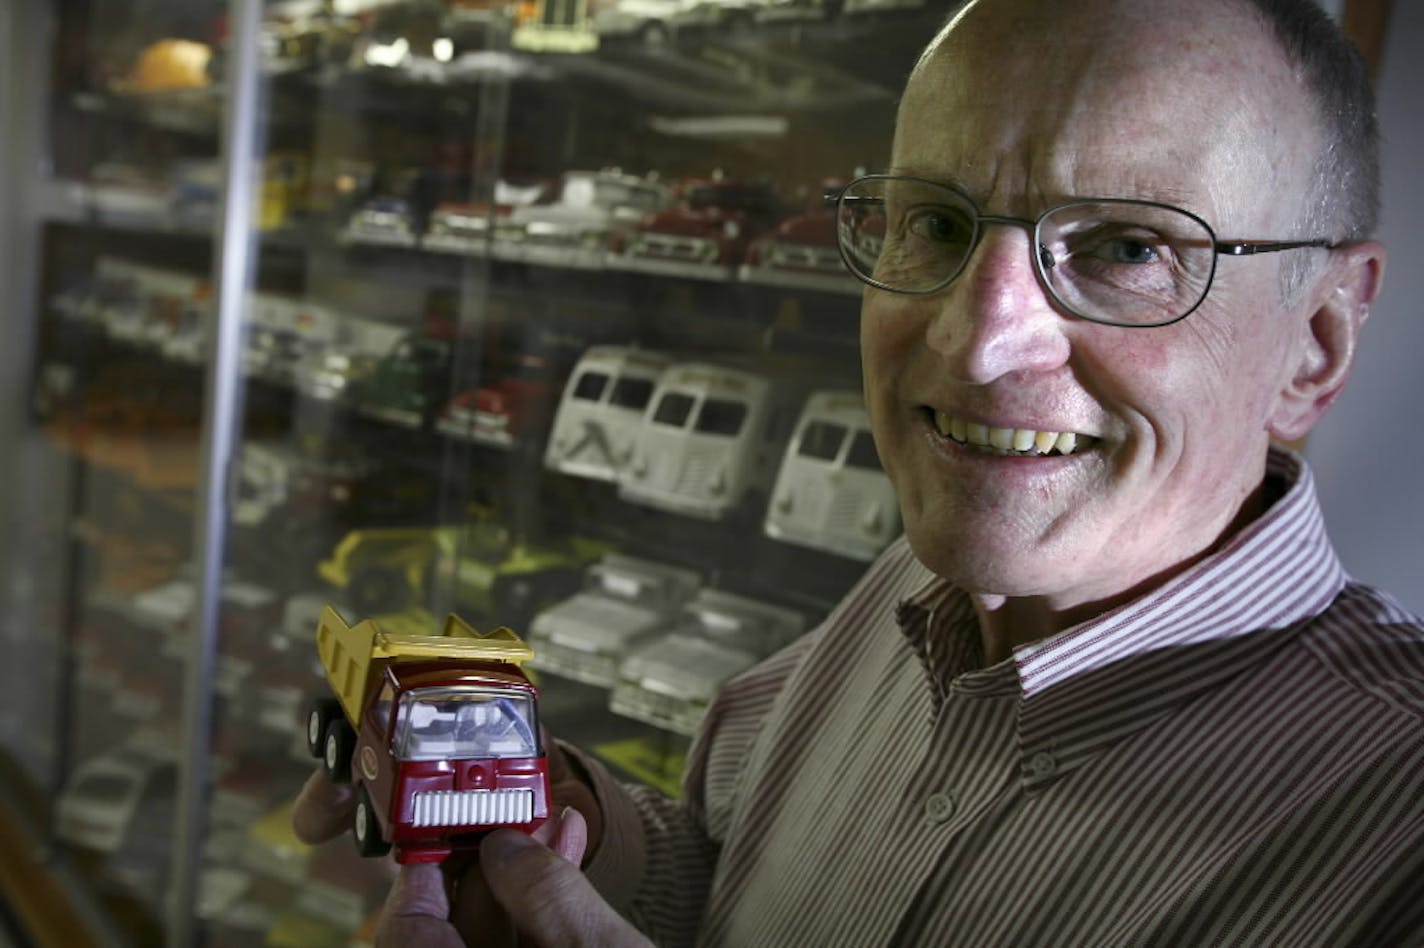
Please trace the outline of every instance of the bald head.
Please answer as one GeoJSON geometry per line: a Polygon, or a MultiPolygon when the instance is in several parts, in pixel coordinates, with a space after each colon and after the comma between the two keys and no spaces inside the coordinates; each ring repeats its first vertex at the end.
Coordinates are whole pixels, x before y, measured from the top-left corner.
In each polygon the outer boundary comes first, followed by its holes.
{"type": "MultiPolygon", "coordinates": [[[[1155,127],[1200,118],[1203,134],[1235,140],[1244,172],[1268,175],[1259,186],[1276,188],[1276,201],[1294,197],[1287,233],[1353,240],[1370,236],[1378,220],[1379,162],[1373,95],[1361,58],[1331,20],[1310,0],[1205,0],[1199,4],[1172,0],[971,0],[928,46],[914,73],[948,69],[958,78],[918,86],[939,97],[938,107],[952,122],[955,103],[945,89],[961,89],[976,97],[991,89],[1001,107],[1020,111],[1061,108],[1064,86],[1098,82],[1097,101],[1119,93],[1124,107],[1152,106],[1141,114],[1142,135],[1151,136],[1155,127]],[[1305,162],[1306,175],[1292,192],[1280,192],[1281,182],[1270,178],[1289,162],[1305,162]],[[1292,145],[1309,149],[1291,154],[1292,145]]],[[[924,121],[929,112],[922,102],[900,126],[924,121]]],[[[913,107],[916,85],[913,80],[904,103],[913,107]]]]}

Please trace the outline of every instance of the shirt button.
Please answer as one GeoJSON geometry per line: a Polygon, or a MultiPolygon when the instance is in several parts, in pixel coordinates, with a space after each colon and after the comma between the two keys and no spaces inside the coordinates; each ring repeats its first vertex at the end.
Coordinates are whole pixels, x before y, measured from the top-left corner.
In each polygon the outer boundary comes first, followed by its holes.
{"type": "Polygon", "coordinates": [[[950,818],[956,809],[956,804],[953,794],[946,792],[936,792],[927,798],[925,804],[925,814],[928,821],[932,823],[940,823],[950,818]]]}
{"type": "Polygon", "coordinates": [[[1057,765],[1055,757],[1047,751],[1041,751],[1032,755],[1027,762],[1027,769],[1030,777],[1036,779],[1043,779],[1055,772],[1057,765]]]}

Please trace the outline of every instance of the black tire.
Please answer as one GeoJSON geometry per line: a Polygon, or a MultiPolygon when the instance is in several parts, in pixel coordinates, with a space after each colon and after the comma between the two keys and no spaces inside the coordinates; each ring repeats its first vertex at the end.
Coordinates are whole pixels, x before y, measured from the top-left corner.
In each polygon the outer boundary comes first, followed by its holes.
{"type": "Polygon", "coordinates": [[[319,759],[323,757],[325,732],[330,721],[341,718],[344,714],[339,703],[335,698],[328,697],[314,699],[309,703],[306,720],[306,741],[308,750],[312,757],[319,759]]]}
{"type": "Polygon", "coordinates": [[[381,834],[380,826],[366,788],[362,785],[357,792],[357,802],[352,819],[352,833],[358,852],[365,857],[382,857],[390,851],[391,845],[381,834]]]}
{"type": "Polygon", "coordinates": [[[344,593],[355,612],[362,617],[403,610],[413,601],[414,593],[404,576],[397,570],[385,567],[367,567],[356,572],[344,593]]]}
{"type": "Polygon", "coordinates": [[[349,782],[351,775],[351,759],[355,742],[354,731],[343,717],[337,717],[327,723],[324,735],[322,749],[323,766],[332,780],[338,783],[349,782]]]}

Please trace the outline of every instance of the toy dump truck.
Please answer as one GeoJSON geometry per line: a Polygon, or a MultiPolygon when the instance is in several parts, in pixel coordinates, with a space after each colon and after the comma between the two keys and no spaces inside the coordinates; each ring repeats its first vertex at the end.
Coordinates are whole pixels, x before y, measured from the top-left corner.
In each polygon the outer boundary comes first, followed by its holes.
{"type": "Polygon", "coordinates": [[[307,745],[334,780],[354,785],[357,801],[351,830],[361,854],[380,857],[394,848],[396,862],[439,862],[456,852],[475,849],[484,830],[507,826],[532,831],[548,817],[549,802],[548,770],[537,718],[537,691],[521,667],[534,653],[516,633],[503,626],[483,635],[453,613],[438,636],[384,630],[371,618],[350,626],[334,608],[326,606],[317,624],[316,643],[333,695],[312,701],[307,720],[307,745]]]}

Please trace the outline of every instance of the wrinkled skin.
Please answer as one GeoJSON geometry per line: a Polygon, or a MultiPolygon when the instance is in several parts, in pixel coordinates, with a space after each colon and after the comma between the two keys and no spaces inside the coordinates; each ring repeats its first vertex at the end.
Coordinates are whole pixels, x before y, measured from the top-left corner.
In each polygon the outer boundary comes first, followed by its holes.
{"type": "MultiPolygon", "coordinates": [[[[1304,436],[1342,386],[1383,262],[1375,244],[1289,253],[1313,254],[1313,279],[1296,300],[1282,301],[1279,254],[1220,260],[1208,299],[1184,321],[1154,329],[1128,329],[1091,323],[1059,311],[1037,280],[1027,230],[990,224],[964,272],[949,287],[923,297],[866,289],[861,334],[865,395],[880,456],[896,489],[911,546],[925,565],[976,595],[988,658],[1003,658],[1013,644],[1039,638],[1127,600],[1197,560],[1257,512],[1268,442],[1304,436]],[[993,427],[1072,432],[1098,439],[1094,448],[1065,457],[996,457],[948,440],[930,424],[935,411],[993,427]]],[[[987,213],[1032,218],[1054,203],[1082,197],[1136,198],[1174,204],[1207,219],[1222,239],[1303,237],[1299,220],[1320,136],[1304,90],[1262,27],[1232,5],[1149,1],[1113,5],[1006,0],[974,4],[916,71],[903,98],[890,170],[959,186],[987,213]]]]}

